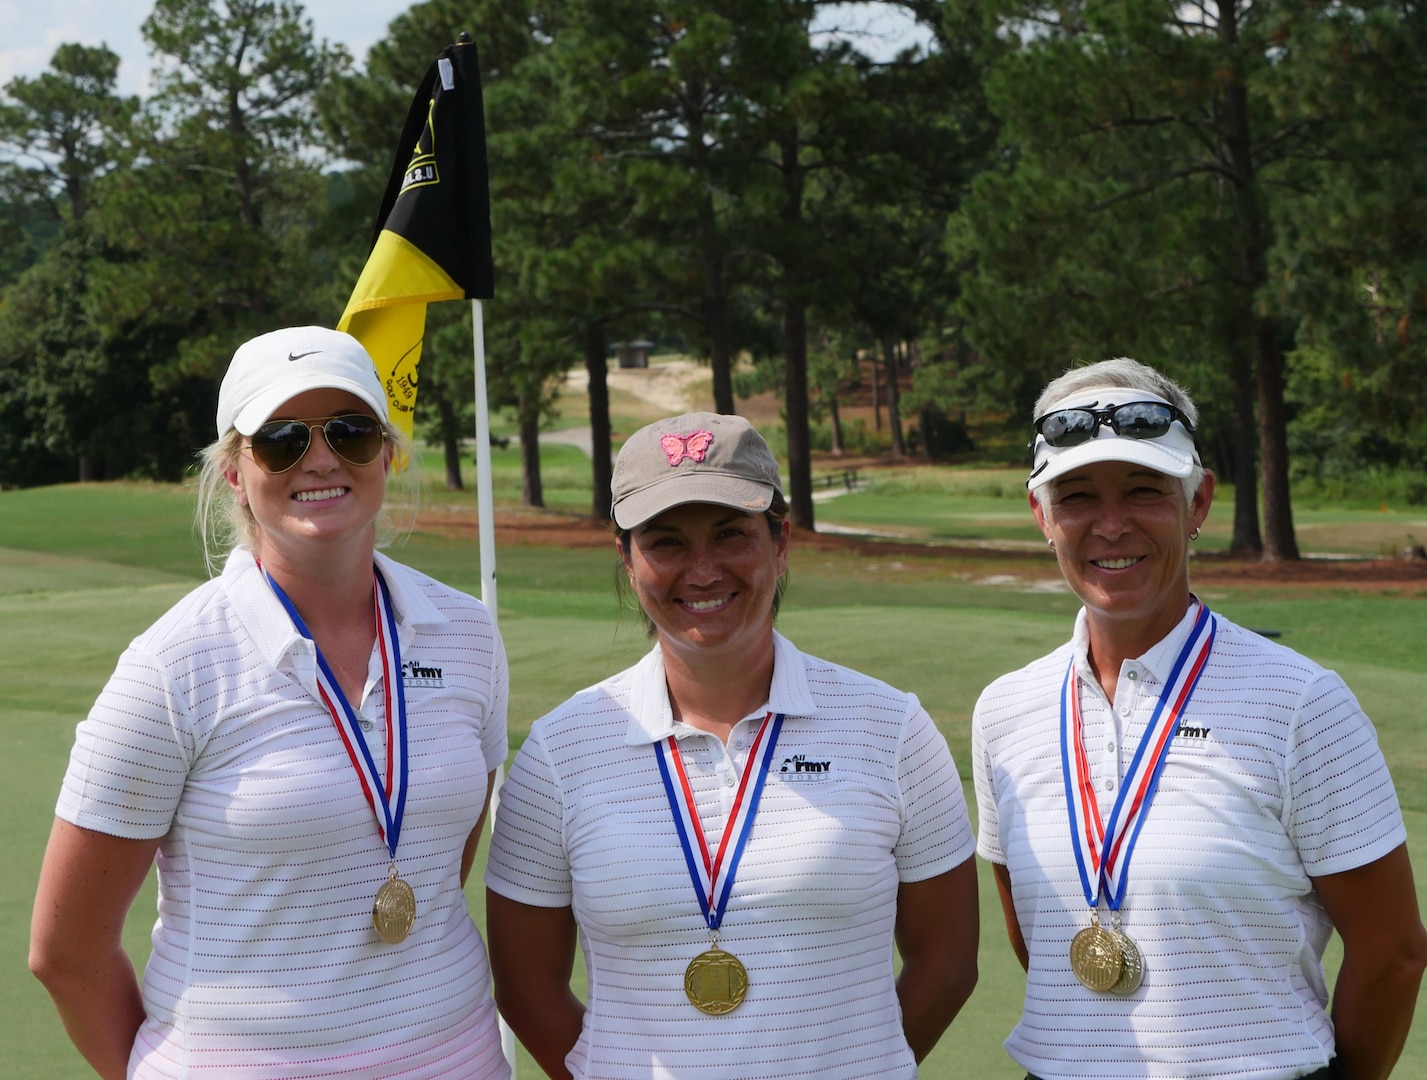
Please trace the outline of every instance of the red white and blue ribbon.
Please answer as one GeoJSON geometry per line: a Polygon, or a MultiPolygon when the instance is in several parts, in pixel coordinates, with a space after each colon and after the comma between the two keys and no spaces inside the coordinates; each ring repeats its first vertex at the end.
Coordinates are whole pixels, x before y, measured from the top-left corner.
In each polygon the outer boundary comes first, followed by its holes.
{"type": "Polygon", "coordinates": [[[753,742],[717,852],[711,855],[700,821],[692,790],[674,735],[654,744],[655,755],[691,878],[709,929],[716,933],[720,927],[736,875],[753,824],[785,715],[768,713],[760,726],[753,742]]]}
{"type": "MultiPolygon", "coordinates": [[[[395,614],[388,588],[379,571],[373,570],[378,645],[384,670],[383,688],[387,721],[385,738],[386,764],[385,775],[377,768],[354,711],[315,641],[318,693],[322,703],[332,717],[367,800],[373,810],[379,831],[393,859],[398,845],[405,804],[408,767],[408,738],[405,701],[395,614]]],[[[290,616],[297,631],[311,642],[312,636],[291,600],[273,578],[264,571],[266,580],[290,616]]]]}
{"type": "Polygon", "coordinates": [[[1160,779],[1171,743],[1212,648],[1217,622],[1201,602],[1192,630],[1179,654],[1137,748],[1108,819],[1101,818],[1085,748],[1073,657],[1067,670],[1061,696],[1061,756],[1072,843],[1086,901],[1094,909],[1103,895],[1111,911],[1118,911],[1123,901],[1132,855],[1160,779]]]}

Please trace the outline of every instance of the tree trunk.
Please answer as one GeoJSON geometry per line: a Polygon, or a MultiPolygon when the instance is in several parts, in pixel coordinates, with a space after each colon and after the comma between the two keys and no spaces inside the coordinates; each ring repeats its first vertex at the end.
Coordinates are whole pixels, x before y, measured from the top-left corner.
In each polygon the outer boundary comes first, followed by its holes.
{"type": "MultiPolygon", "coordinates": [[[[932,462],[932,407],[928,404],[924,404],[917,410],[917,422],[922,454],[928,463],[932,462]]],[[[923,355],[919,340],[908,343],[909,366],[913,374],[913,384],[915,388],[916,373],[923,367],[923,355]]]]}
{"type": "MultiPolygon", "coordinates": [[[[709,140],[705,135],[707,117],[703,109],[691,109],[684,114],[688,135],[686,142],[694,174],[703,179],[703,194],[695,211],[699,238],[702,283],[701,316],[709,342],[714,406],[716,412],[727,415],[735,412],[732,382],[733,353],[727,310],[727,290],[724,271],[724,256],[718,232],[718,223],[712,195],[713,175],[709,140]]],[[[694,91],[685,101],[701,101],[701,95],[694,91]]]]}
{"type": "Polygon", "coordinates": [[[1244,306],[1241,317],[1232,324],[1239,341],[1232,344],[1242,349],[1245,334],[1255,355],[1257,380],[1259,455],[1263,493],[1264,557],[1268,561],[1296,560],[1299,556],[1293,529],[1289,488],[1285,405],[1283,397],[1282,357],[1277,344],[1275,321],[1256,310],[1257,297],[1267,280],[1267,225],[1258,197],[1246,82],[1238,54],[1237,27],[1241,12],[1237,0],[1219,6],[1218,38],[1226,54],[1225,63],[1232,76],[1225,90],[1228,156],[1236,189],[1236,237],[1240,253],[1241,295],[1244,306]]]}
{"type": "Polygon", "coordinates": [[[519,428],[522,468],[522,504],[529,507],[544,508],[539,448],[539,433],[540,405],[537,394],[533,400],[529,393],[522,391],[518,399],[519,428]]]}
{"type": "Polygon", "coordinates": [[[445,468],[445,486],[447,490],[463,490],[460,454],[460,438],[453,404],[442,394],[435,394],[442,439],[445,468]]]}
{"type": "Polygon", "coordinates": [[[872,403],[874,414],[874,431],[879,433],[882,429],[882,422],[880,400],[880,374],[881,366],[878,360],[874,349],[872,353],[872,403]]]}
{"type": "Polygon", "coordinates": [[[1276,325],[1271,318],[1260,317],[1257,321],[1260,456],[1262,475],[1265,533],[1264,557],[1268,562],[1300,559],[1292,518],[1286,431],[1286,411],[1283,393],[1282,355],[1278,347],[1276,325]]]}
{"type": "Polygon", "coordinates": [[[80,452],[78,459],[78,481],[82,483],[92,482],[94,479],[94,472],[92,458],[88,452],[80,452]]]}
{"type": "Polygon", "coordinates": [[[815,528],[812,496],[806,333],[806,309],[801,300],[790,297],[785,301],[784,326],[785,370],[785,401],[791,518],[794,525],[811,530],[815,528]]]}
{"type": "Polygon", "coordinates": [[[592,481],[593,485],[592,514],[599,521],[611,520],[612,438],[607,377],[606,341],[603,324],[594,321],[586,327],[582,348],[588,377],[588,402],[591,430],[592,481]]]}
{"type": "Polygon", "coordinates": [[[727,313],[727,298],[723,270],[723,257],[717,234],[717,226],[711,197],[706,195],[699,209],[699,227],[701,236],[703,280],[702,315],[709,340],[714,407],[716,412],[727,415],[735,412],[732,382],[732,352],[727,313]]]}
{"type": "MultiPolygon", "coordinates": [[[[798,261],[804,254],[794,242],[783,254],[783,279],[785,371],[785,401],[791,520],[794,526],[813,530],[815,525],[812,495],[807,354],[806,303],[802,295],[803,282],[798,261]]],[[[780,138],[780,162],[785,198],[782,215],[787,237],[795,238],[803,231],[802,204],[804,173],[799,158],[798,133],[795,120],[780,138]]]]}
{"type": "Polygon", "coordinates": [[[837,456],[842,456],[845,451],[841,429],[839,404],[837,393],[829,395],[828,402],[830,426],[830,447],[831,453],[837,456]]]}
{"type": "Polygon", "coordinates": [[[1234,518],[1230,554],[1241,556],[1261,556],[1263,548],[1259,525],[1257,494],[1257,444],[1254,405],[1255,392],[1252,363],[1246,351],[1246,342],[1241,342],[1231,361],[1230,372],[1233,423],[1232,446],[1235,492],[1234,518]]]}
{"type": "Polygon", "coordinates": [[[899,393],[896,348],[896,343],[889,337],[882,339],[882,346],[887,372],[887,406],[892,455],[896,459],[904,458],[906,453],[899,409],[899,393]]]}

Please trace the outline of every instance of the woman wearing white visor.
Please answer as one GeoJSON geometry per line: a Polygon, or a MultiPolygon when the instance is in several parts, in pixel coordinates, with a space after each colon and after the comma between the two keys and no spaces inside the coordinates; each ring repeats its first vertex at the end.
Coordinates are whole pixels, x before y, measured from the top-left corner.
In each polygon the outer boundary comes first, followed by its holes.
{"type": "Polygon", "coordinates": [[[1213,613],[1189,589],[1188,552],[1209,511],[1215,482],[1195,450],[1195,405],[1179,386],[1146,366],[1122,358],[1073,370],[1050,384],[1037,402],[1029,505],[1082,606],[1069,643],[987,687],[974,710],[972,754],[979,809],[979,853],[993,864],[1012,946],[1028,975],[1023,1014],[1005,1046],[1034,1079],[1231,1077],[1371,1080],[1389,1075],[1406,1038],[1427,953],[1397,799],[1371,724],[1338,675],[1213,613]],[[1334,928],[1345,944],[1331,1009],[1321,958],[1334,928]]]}

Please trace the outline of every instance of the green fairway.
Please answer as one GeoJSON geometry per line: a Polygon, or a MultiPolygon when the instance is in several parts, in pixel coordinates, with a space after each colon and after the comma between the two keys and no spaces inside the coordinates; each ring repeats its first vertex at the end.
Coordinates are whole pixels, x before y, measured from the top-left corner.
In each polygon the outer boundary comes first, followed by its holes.
{"type": "MultiPolygon", "coordinates": [[[[0,988],[7,1078],[53,1080],[86,1075],[43,991],[24,969],[30,902],[72,734],[126,642],[202,578],[188,520],[189,495],[180,489],[143,485],[90,485],[0,493],[0,725],[12,749],[0,774],[19,811],[0,844],[12,868],[0,890],[0,956],[11,975],[0,988]]],[[[779,624],[801,647],[916,691],[947,735],[963,775],[967,777],[969,714],[976,695],[989,679],[1055,647],[1067,636],[1076,604],[1070,595],[1015,583],[984,585],[982,576],[928,558],[876,559],[794,548],[791,589],[779,624]]],[[[1419,875],[1427,873],[1427,732],[1418,703],[1427,698],[1420,597],[1322,592],[1278,593],[1258,590],[1209,593],[1210,605],[1248,626],[1279,631],[1283,642],[1343,672],[1373,718],[1402,795],[1419,875]]],[[[612,551],[508,546],[500,550],[501,625],[511,664],[511,746],[518,746],[532,720],[571,693],[633,661],[648,647],[638,617],[615,606],[612,551]]],[[[982,865],[981,985],[922,1073],[929,1077],[1021,1078],[999,1045],[1019,1013],[1022,978],[1006,941],[990,875],[982,865]]],[[[478,570],[474,544],[418,533],[393,555],[462,588],[477,590],[478,570]]],[[[126,943],[141,964],[155,905],[151,880],[128,921],[126,943]]],[[[968,490],[958,511],[974,519],[990,508],[1024,514],[1022,502],[968,490]]],[[[1427,1076],[1427,1040],[1419,1023],[1397,1076],[1427,1076]]],[[[469,892],[478,922],[483,922],[482,890],[474,883],[469,892]]],[[[525,1057],[521,1077],[541,1075],[525,1057]]],[[[429,494],[427,506],[448,497],[429,494]]]]}
{"type": "MultiPolygon", "coordinates": [[[[1017,468],[908,467],[863,471],[863,488],[819,503],[818,522],[871,533],[946,543],[983,540],[1032,544],[1044,543],[1026,505],[1025,470],[1017,468]]],[[[1295,501],[1294,518],[1300,545],[1304,552],[1373,556],[1398,554],[1404,547],[1427,540],[1427,507],[1363,501],[1330,503],[1316,497],[1295,501]]],[[[1221,483],[1199,547],[1205,550],[1227,550],[1231,536],[1234,488],[1221,483]]]]}

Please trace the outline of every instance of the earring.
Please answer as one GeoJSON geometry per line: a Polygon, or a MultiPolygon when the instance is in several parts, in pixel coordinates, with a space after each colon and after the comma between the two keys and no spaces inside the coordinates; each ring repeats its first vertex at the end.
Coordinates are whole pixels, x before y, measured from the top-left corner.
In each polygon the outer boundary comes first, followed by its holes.
{"type": "Polygon", "coordinates": [[[1052,550],[1055,550],[1055,543],[1053,538],[1047,538],[1046,542],[1048,547],[1052,550]]]}
{"type": "Polygon", "coordinates": [[[1197,541],[1201,534],[1200,528],[1196,526],[1189,535],[1189,539],[1192,541],[1197,541]]]}

